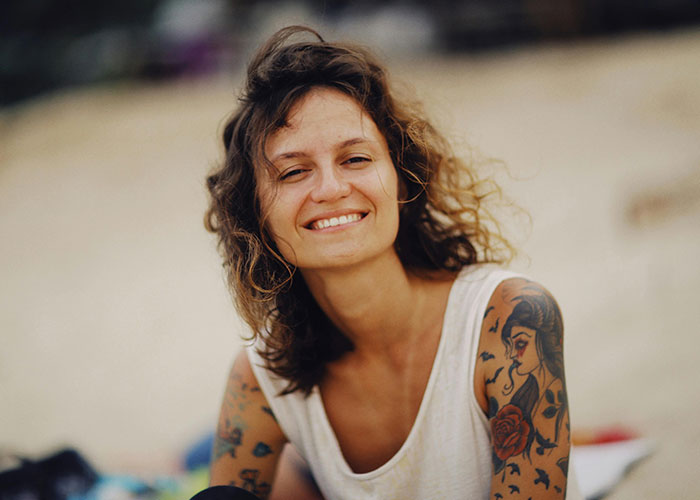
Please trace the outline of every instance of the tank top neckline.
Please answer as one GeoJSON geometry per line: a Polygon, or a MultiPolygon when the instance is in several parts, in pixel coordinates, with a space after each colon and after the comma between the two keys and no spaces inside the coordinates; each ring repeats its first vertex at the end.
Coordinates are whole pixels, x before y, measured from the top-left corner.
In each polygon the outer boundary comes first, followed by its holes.
{"type": "Polygon", "coordinates": [[[328,458],[335,463],[343,474],[356,480],[370,480],[387,472],[409,451],[428,409],[429,403],[438,374],[446,343],[449,336],[444,331],[453,323],[448,319],[452,312],[455,293],[458,283],[470,266],[467,266],[457,277],[451,285],[445,309],[438,347],[431,369],[430,375],[423,394],[418,412],[407,437],[397,452],[383,464],[371,471],[359,473],[354,472],[346,460],[326,412],[318,384],[314,387],[309,397],[311,410],[318,417],[322,427],[321,431],[331,445],[332,456],[328,458]]]}

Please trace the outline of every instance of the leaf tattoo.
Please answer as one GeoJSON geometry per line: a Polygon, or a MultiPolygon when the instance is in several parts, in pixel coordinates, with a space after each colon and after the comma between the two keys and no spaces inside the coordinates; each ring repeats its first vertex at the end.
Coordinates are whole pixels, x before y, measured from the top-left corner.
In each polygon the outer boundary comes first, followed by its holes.
{"type": "MultiPolygon", "coordinates": [[[[548,403],[553,404],[554,404],[554,397],[553,392],[549,389],[548,388],[545,392],[545,397],[548,403]]],[[[560,393],[561,395],[561,390],[560,393]]]]}
{"type": "Polygon", "coordinates": [[[569,457],[567,456],[559,459],[556,464],[562,471],[565,477],[568,477],[569,457]]]}

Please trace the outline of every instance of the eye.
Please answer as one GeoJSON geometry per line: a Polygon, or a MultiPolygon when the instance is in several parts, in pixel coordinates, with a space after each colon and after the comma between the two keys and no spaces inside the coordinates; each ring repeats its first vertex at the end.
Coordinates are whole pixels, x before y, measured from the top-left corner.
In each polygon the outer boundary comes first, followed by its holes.
{"type": "Polygon", "coordinates": [[[518,340],[515,342],[515,346],[516,350],[520,351],[524,349],[528,344],[528,342],[524,340],[518,340]]]}
{"type": "Polygon", "coordinates": [[[289,169],[282,172],[278,178],[279,181],[297,180],[305,173],[309,170],[308,169],[295,167],[289,169]]]}
{"type": "Polygon", "coordinates": [[[352,156],[344,161],[343,164],[356,166],[360,166],[364,163],[372,161],[368,157],[364,156],[359,156],[355,155],[357,156],[352,156]]]}

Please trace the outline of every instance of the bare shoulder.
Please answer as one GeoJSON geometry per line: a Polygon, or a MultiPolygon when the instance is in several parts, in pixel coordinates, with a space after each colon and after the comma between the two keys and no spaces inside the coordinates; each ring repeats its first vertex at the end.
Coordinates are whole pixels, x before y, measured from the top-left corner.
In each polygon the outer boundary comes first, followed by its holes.
{"type": "Polygon", "coordinates": [[[286,439],[275,419],[267,400],[259,385],[246,354],[243,350],[237,357],[230,371],[221,407],[214,444],[211,468],[211,485],[234,485],[248,490],[263,498],[269,494],[278,460],[286,439]]]}
{"type": "Polygon", "coordinates": [[[504,280],[495,290],[484,315],[476,369],[475,389],[479,403],[489,419],[492,434],[493,466],[492,493],[511,494],[516,491],[539,498],[562,498],[566,488],[570,442],[568,402],[565,383],[563,351],[563,323],[560,309],[552,295],[540,284],[520,278],[504,280]]]}

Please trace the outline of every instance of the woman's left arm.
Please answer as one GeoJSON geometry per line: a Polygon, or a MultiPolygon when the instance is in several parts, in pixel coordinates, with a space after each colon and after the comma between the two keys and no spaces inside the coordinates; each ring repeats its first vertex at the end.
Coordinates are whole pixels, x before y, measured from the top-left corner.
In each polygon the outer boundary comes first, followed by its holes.
{"type": "Polygon", "coordinates": [[[563,325],[559,307],[548,291],[538,284],[521,278],[505,280],[496,289],[484,314],[475,375],[475,393],[483,411],[487,414],[491,428],[492,460],[491,499],[515,497],[519,498],[560,499],[565,497],[570,449],[570,426],[563,358],[563,325]]]}

